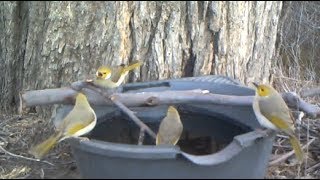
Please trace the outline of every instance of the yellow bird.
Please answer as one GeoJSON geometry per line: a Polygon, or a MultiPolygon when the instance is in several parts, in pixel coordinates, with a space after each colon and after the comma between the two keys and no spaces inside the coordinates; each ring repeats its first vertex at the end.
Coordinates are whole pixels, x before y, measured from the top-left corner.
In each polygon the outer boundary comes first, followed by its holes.
{"type": "Polygon", "coordinates": [[[169,106],[166,117],[161,121],[159,128],[158,133],[156,137],[156,145],[165,144],[170,144],[174,145],[178,142],[180,137],[183,130],[183,125],[180,119],[180,116],[178,112],[173,106],[169,106]]]}
{"type": "Polygon", "coordinates": [[[124,64],[120,64],[122,65],[116,67],[110,68],[106,66],[100,66],[96,72],[96,79],[94,80],[94,84],[107,88],[114,88],[119,86],[124,82],[125,78],[129,72],[130,71],[141,66],[143,64],[139,61],[134,61],[134,62],[129,65],[130,66],[125,66],[124,64]]]}
{"type": "Polygon", "coordinates": [[[293,119],[288,107],[280,94],[272,87],[268,85],[262,84],[259,85],[255,83],[253,83],[256,88],[256,94],[254,98],[253,105],[253,109],[258,121],[263,127],[274,130],[283,132],[289,136],[289,140],[295,152],[297,158],[301,163],[304,155],[299,141],[297,138],[296,138],[293,119]]]}
{"type": "Polygon", "coordinates": [[[91,107],[85,95],[79,92],[76,97],[75,106],[70,112],[64,119],[57,129],[55,133],[46,140],[30,149],[29,152],[31,154],[36,158],[41,159],[45,155],[58,143],[67,138],[72,137],[76,137],[84,135],[91,131],[95,127],[97,120],[96,115],[94,111],[91,107]]]}

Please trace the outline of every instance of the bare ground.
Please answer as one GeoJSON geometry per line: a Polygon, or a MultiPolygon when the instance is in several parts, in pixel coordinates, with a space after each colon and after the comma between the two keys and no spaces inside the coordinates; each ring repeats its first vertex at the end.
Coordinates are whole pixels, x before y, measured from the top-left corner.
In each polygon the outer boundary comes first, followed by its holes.
{"type": "Polygon", "coordinates": [[[15,155],[32,158],[28,151],[31,146],[32,145],[41,141],[48,137],[53,131],[51,123],[38,117],[34,114],[29,114],[22,117],[15,115],[0,115],[0,144],[3,149],[0,149],[0,178],[3,179],[23,178],[31,179],[36,178],[34,179],[47,178],[45,179],[66,178],[72,179],[76,178],[79,179],[80,175],[73,158],[70,146],[66,143],[62,142],[56,146],[44,160],[46,162],[39,162],[22,158],[23,157],[16,157],[15,155]]]}

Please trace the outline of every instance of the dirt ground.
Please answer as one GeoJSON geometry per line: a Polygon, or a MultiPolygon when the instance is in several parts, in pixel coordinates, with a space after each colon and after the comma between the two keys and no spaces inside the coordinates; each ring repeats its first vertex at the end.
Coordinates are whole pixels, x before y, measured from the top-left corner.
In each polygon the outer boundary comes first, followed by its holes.
{"type": "MultiPolygon", "coordinates": [[[[22,158],[25,157],[33,158],[27,153],[30,146],[43,140],[49,136],[53,131],[53,126],[49,121],[41,119],[35,114],[30,114],[20,117],[17,115],[0,115],[0,179],[25,178],[29,179],[33,178],[38,179],[42,178],[51,179],[60,178],[77,179],[82,178],[78,170],[69,145],[65,142],[58,144],[49,154],[44,160],[46,162],[39,162],[22,158]]],[[[320,124],[319,120],[313,120],[303,119],[300,138],[303,145],[309,142],[314,136],[315,140],[308,146],[307,160],[301,165],[294,165],[294,155],[282,162],[275,165],[269,166],[266,178],[313,178],[320,179],[320,142],[319,138],[320,128],[320,124]],[[309,136],[309,140],[305,139],[307,134],[309,136]],[[307,126],[309,122],[309,128],[302,128],[307,126]]],[[[274,143],[273,154],[282,154],[291,151],[291,148],[286,137],[279,135],[274,143]]],[[[272,156],[277,159],[282,156],[272,156]]]]}
{"type": "Polygon", "coordinates": [[[25,157],[32,158],[28,151],[32,144],[39,142],[49,136],[53,132],[53,128],[50,122],[41,119],[34,114],[29,114],[21,117],[17,115],[10,116],[4,115],[0,116],[0,157],[0,179],[26,178],[29,179],[39,179],[43,178],[50,179],[60,178],[77,179],[81,178],[72,155],[70,146],[66,143],[62,142],[56,146],[42,162],[25,159],[21,157],[17,157],[14,155],[19,155],[25,157]],[[13,153],[13,155],[8,153],[13,153]]]}

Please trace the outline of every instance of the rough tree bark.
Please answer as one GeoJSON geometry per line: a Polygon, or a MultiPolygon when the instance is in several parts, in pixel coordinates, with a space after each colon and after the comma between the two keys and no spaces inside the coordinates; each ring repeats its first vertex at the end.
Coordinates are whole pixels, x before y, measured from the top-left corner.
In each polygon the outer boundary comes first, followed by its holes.
{"type": "Polygon", "coordinates": [[[0,47],[1,68],[0,81],[0,101],[2,111],[13,111],[17,106],[19,98],[18,93],[22,90],[53,88],[70,85],[73,81],[82,80],[92,76],[99,65],[104,64],[116,65],[138,59],[144,61],[144,65],[129,77],[128,81],[143,81],[190,76],[196,76],[210,74],[223,74],[238,79],[245,84],[253,80],[268,81],[269,72],[274,54],[276,36],[278,21],[282,6],[282,2],[228,2],[221,1],[217,2],[0,2],[0,9],[0,47]]]}

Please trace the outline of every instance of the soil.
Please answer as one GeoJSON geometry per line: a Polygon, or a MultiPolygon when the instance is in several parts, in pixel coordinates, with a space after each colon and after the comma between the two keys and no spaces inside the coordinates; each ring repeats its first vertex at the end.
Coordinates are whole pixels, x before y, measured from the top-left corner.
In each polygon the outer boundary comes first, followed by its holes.
{"type": "Polygon", "coordinates": [[[73,158],[70,146],[66,143],[62,142],[55,147],[42,161],[37,161],[25,159],[21,157],[15,157],[18,155],[29,158],[33,158],[28,152],[29,148],[36,143],[38,143],[48,137],[53,132],[53,128],[50,122],[48,122],[38,117],[34,114],[29,114],[21,117],[17,115],[1,115],[0,124],[0,144],[3,149],[0,149],[0,162],[1,166],[0,171],[0,179],[13,179],[17,178],[30,179],[54,179],[58,178],[77,179],[82,178],[78,170],[75,162],[73,158]],[[14,155],[8,154],[13,153],[14,155]]]}

